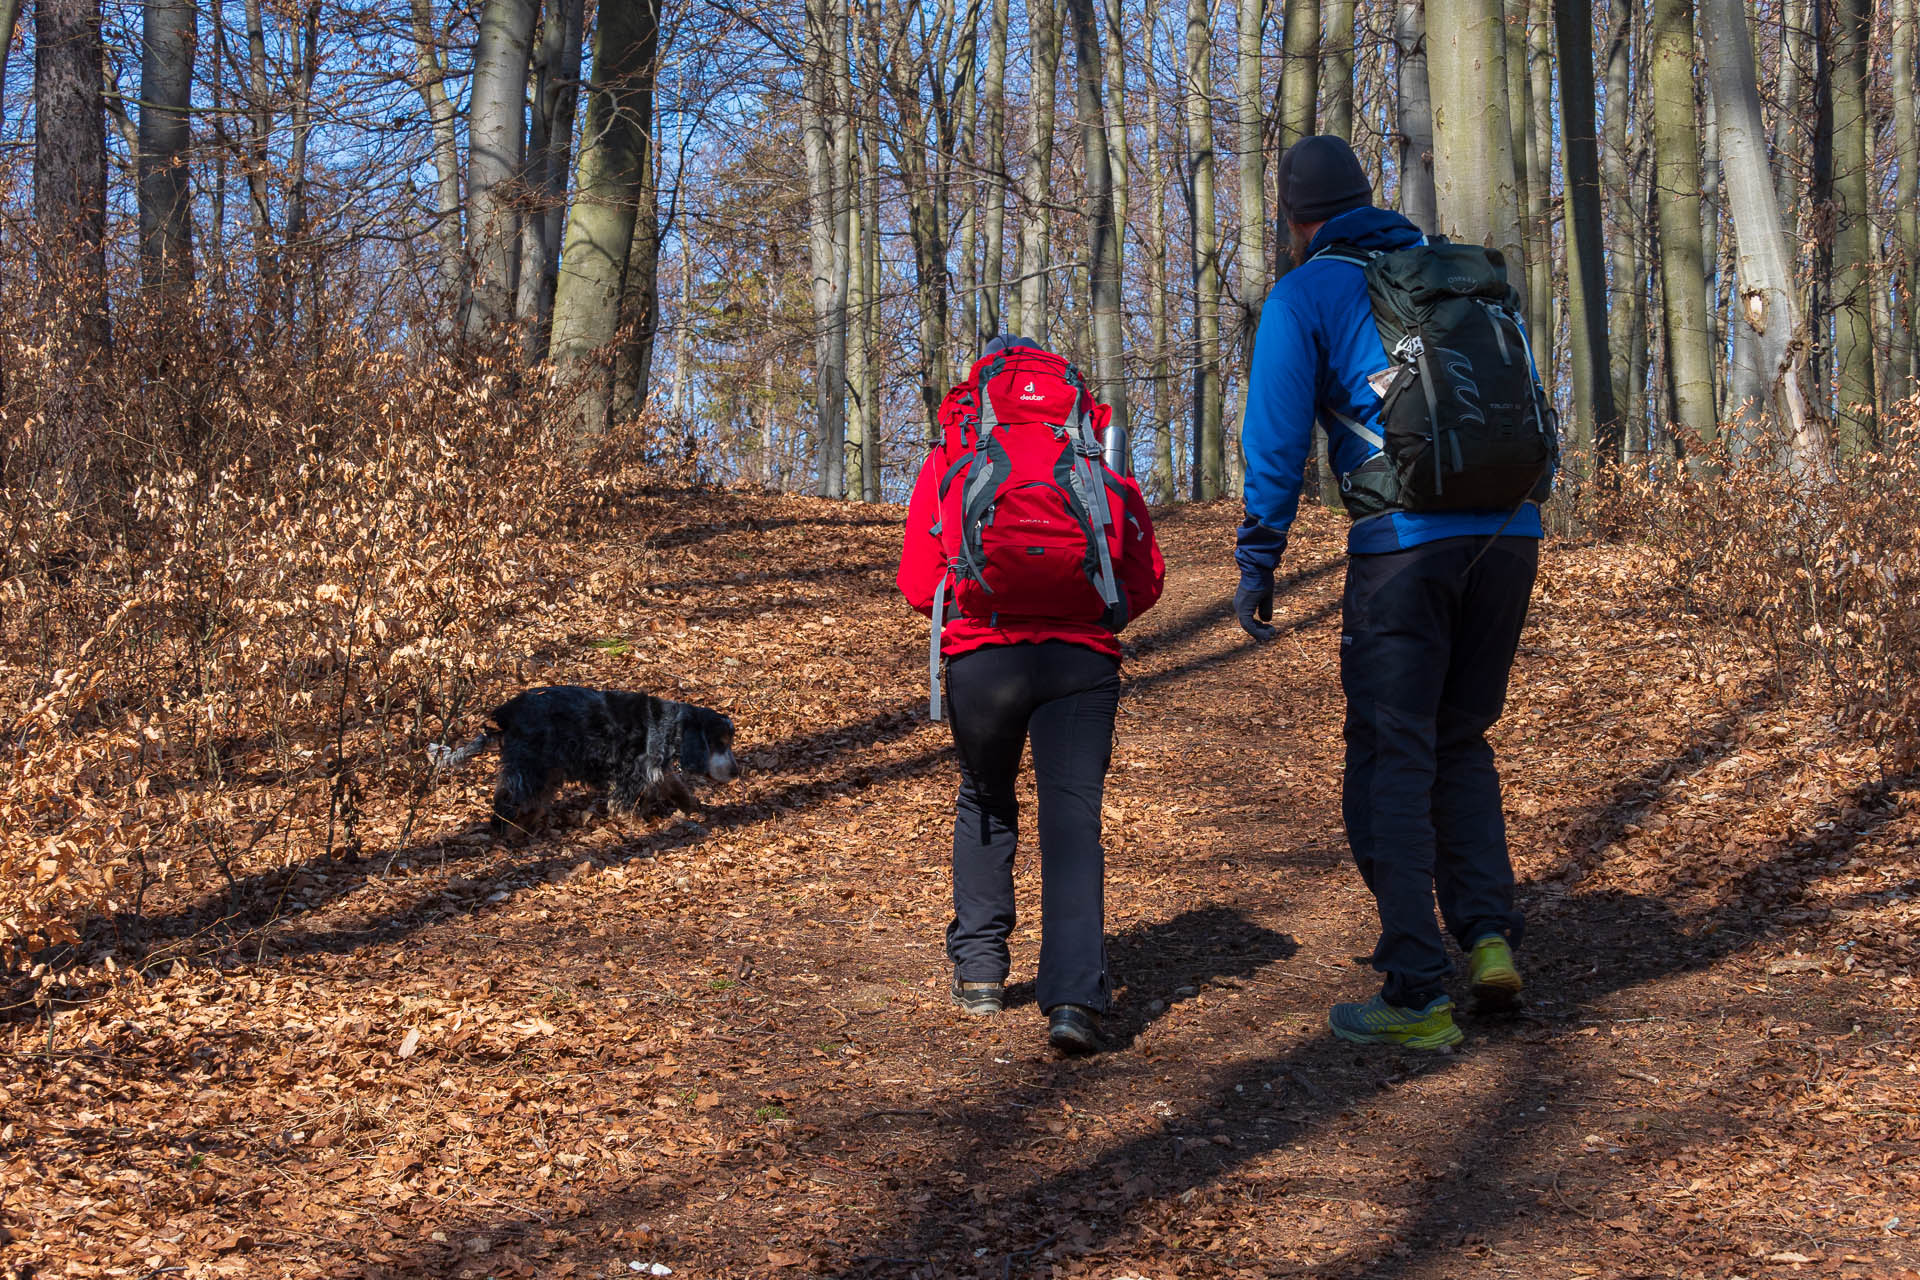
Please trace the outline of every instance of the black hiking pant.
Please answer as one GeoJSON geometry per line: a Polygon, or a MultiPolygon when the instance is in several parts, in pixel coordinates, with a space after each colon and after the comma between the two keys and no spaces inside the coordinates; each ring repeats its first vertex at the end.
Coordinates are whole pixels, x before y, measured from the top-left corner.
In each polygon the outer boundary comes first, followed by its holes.
{"type": "Polygon", "coordinates": [[[1344,595],[1341,674],[1347,705],[1343,812],[1348,839],[1361,876],[1377,900],[1382,932],[1371,963],[1387,976],[1382,994],[1391,1003],[1417,1009],[1441,993],[1450,968],[1434,909],[1462,948],[1491,933],[1518,945],[1524,922],[1514,907],[1514,884],[1493,752],[1485,736],[1503,710],[1509,675],[1537,570],[1538,540],[1524,537],[1458,537],[1390,553],[1350,557],[1344,595]]]}
{"type": "Polygon", "coordinates": [[[1010,970],[1008,939],[1016,921],[1013,868],[1018,822],[1015,786],[1025,743],[1032,738],[1042,879],[1042,940],[1035,995],[1043,1012],[1067,1003],[1105,1012],[1110,994],[1104,937],[1104,860],[1101,842],[1101,810],[1120,687],[1117,659],[1065,641],[989,647],[951,658],[946,672],[950,717],[961,768],[953,846],[954,917],[947,931],[947,950],[961,981],[1004,982],[1010,970]]]}

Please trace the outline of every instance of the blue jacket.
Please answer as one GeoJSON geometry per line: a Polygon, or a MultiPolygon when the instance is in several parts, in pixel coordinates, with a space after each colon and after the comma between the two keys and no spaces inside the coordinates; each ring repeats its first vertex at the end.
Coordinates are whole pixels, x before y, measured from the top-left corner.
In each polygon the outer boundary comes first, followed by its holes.
{"type": "MultiPolygon", "coordinates": [[[[1244,575],[1263,575],[1275,569],[1296,515],[1316,416],[1329,436],[1332,469],[1343,477],[1379,451],[1339,421],[1344,415],[1378,434],[1379,399],[1367,378],[1390,367],[1373,318],[1362,269],[1350,262],[1312,257],[1282,278],[1266,299],[1256,337],[1242,437],[1245,466],[1245,519],[1239,530],[1236,560],[1244,575]]],[[[1360,520],[1349,530],[1349,554],[1386,553],[1453,536],[1542,536],[1539,508],[1531,503],[1516,515],[1511,510],[1431,513],[1390,512],[1360,520]]],[[[1395,250],[1420,242],[1421,231],[1398,213],[1365,206],[1336,216],[1322,227],[1309,246],[1309,254],[1341,241],[1366,250],[1395,250]]]]}

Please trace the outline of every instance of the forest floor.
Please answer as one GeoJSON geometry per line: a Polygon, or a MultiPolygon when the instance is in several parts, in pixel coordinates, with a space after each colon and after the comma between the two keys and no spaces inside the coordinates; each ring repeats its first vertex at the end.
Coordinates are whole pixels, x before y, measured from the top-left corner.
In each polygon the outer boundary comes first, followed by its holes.
{"type": "Polygon", "coordinates": [[[736,718],[746,769],[699,820],[623,821],[578,797],[528,843],[485,838],[486,767],[440,784],[397,857],[406,787],[367,796],[363,860],[294,859],[203,899],[163,903],[115,962],[74,976],[67,1001],[0,1026],[0,1272],[7,1276],[270,1276],[1089,1277],[1920,1277],[1920,782],[1874,775],[1867,751],[1833,735],[1808,690],[1781,685],[1732,637],[1664,626],[1647,607],[1645,550],[1551,545],[1497,741],[1526,913],[1529,1005],[1504,1022],[1464,1016],[1467,1043],[1449,1055],[1357,1049],[1327,1035],[1326,1006],[1370,993],[1373,915],[1339,831],[1339,522],[1316,510],[1294,540],[1274,644],[1254,648],[1232,621],[1229,504],[1167,511],[1168,594],[1133,629],[1106,815],[1113,1052],[1056,1061],[1030,993],[1038,939],[1036,858],[1023,857],[1012,1009],[979,1021],[948,1007],[942,940],[954,771],[946,729],[924,718],[925,628],[892,589],[899,511],[795,499],[635,490],[621,525],[555,552],[566,574],[525,619],[521,669],[490,673],[486,695],[569,681],[638,688],[722,707],[736,718]]]}

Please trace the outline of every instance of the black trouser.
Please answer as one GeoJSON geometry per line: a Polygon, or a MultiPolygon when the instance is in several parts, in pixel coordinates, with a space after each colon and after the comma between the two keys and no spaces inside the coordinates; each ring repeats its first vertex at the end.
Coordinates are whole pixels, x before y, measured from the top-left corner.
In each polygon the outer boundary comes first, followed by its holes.
{"type": "Polygon", "coordinates": [[[1386,975],[1383,996],[1393,1004],[1419,1008],[1441,992],[1449,965],[1434,914],[1435,898],[1447,929],[1463,947],[1490,933],[1518,944],[1523,922],[1516,909],[1497,770],[1485,733],[1499,718],[1537,567],[1537,539],[1460,537],[1384,554],[1351,557],[1344,599],[1341,672],[1347,701],[1344,815],[1349,842],[1361,875],[1377,900],[1382,932],[1371,963],[1386,975]]]}
{"type": "Polygon", "coordinates": [[[950,659],[946,676],[951,723],[961,768],[953,849],[954,918],[947,931],[947,950],[961,981],[1003,982],[1009,974],[1008,938],[1016,922],[1013,870],[1018,821],[1015,785],[1025,741],[1032,737],[1042,878],[1042,945],[1036,981],[1036,999],[1043,1012],[1066,1003],[1104,1012],[1110,1002],[1104,936],[1101,810],[1120,687],[1118,660],[1079,645],[1050,642],[989,647],[950,659]]]}

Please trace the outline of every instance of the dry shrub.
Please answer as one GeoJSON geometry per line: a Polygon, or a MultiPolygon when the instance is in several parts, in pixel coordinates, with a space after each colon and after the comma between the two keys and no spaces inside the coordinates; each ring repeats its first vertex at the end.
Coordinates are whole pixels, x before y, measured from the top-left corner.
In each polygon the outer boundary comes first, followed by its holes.
{"type": "MultiPolygon", "coordinates": [[[[86,918],[150,908],[150,889],[194,893],[281,860],[314,855],[358,856],[365,788],[425,790],[420,748],[465,710],[474,676],[500,662],[504,620],[546,595],[542,546],[601,502],[593,462],[570,451],[550,395],[511,387],[501,368],[425,355],[383,355],[344,322],[289,350],[246,350],[214,307],[116,316],[118,360],[53,361],[28,327],[0,319],[0,366],[9,376],[0,429],[0,966],[76,937],[86,918]],[[77,391],[89,413],[71,414],[77,391]]],[[[638,453],[631,438],[609,442],[609,456],[638,453]]]]}
{"type": "Polygon", "coordinates": [[[1652,602],[1673,626],[1726,626],[1751,636],[1771,656],[1774,679],[1817,689],[1840,731],[1855,734],[1876,750],[1881,770],[1904,775],[1920,763],[1920,435],[1920,399],[1899,405],[1883,429],[1879,451],[1842,463],[1829,479],[1806,479],[1777,464],[1784,451],[1770,440],[1736,449],[1730,437],[1605,484],[1589,484],[1570,496],[1559,516],[1573,529],[1620,531],[1646,547],[1652,602]]]}

